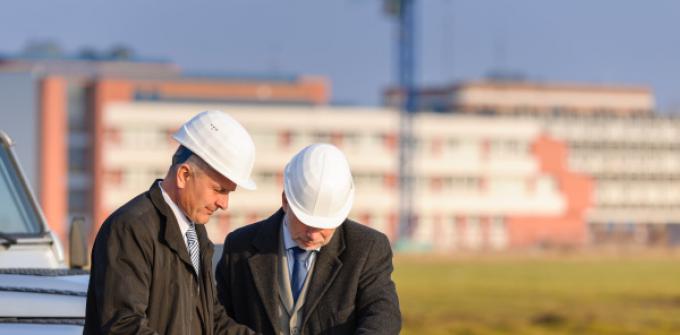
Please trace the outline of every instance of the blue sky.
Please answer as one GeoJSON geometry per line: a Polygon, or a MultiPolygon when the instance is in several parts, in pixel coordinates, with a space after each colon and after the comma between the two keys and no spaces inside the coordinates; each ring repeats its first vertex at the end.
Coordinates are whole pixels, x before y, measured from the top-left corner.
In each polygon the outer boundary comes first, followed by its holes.
{"type": "MultiPolygon", "coordinates": [[[[169,59],[188,71],[257,74],[309,74],[327,76],[332,82],[333,102],[345,104],[379,105],[382,90],[396,80],[394,22],[382,12],[382,0],[244,0],[194,1],[98,0],[80,1],[4,0],[0,16],[0,53],[17,53],[31,40],[54,40],[67,51],[75,52],[84,47],[106,50],[116,44],[127,44],[141,57],[169,59]]],[[[680,2],[671,0],[640,1],[612,0],[587,1],[517,0],[421,0],[418,5],[418,82],[422,84],[444,84],[467,79],[478,79],[495,69],[519,73],[533,80],[648,85],[656,91],[658,104],[663,110],[680,109],[680,37],[678,33],[680,2]]]]}

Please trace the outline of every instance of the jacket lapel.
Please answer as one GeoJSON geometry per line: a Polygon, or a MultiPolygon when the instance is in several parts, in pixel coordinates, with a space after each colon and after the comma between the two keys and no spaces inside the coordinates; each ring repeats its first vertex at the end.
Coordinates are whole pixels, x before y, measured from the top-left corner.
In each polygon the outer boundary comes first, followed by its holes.
{"type": "Polygon", "coordinates": [[[207,231],[204,224],[195,224],[196,230],[199,243],[201,262],[201,268],[202,276],[212,276],[212,259],[214,251],[214,246],[208,237],[207,231]]]}
{"type": "Polygon", "coordinates": [[[331,242],[320,250],[317,256],[306,296],[306,302],[303,307],[304,311],[304,318],[301,327],[304,327],[307,321],[323,296],[336,278],[343,264],[339,257],[345,248],[345,244],[342,224],[335,232],[331,242]]]}
{"type": "Polygon", "coordinates": [[[257,251],[248,260],[251,273],[256,288],[271,324],[274,329],[279,329],[277,314],[278,296],[277,276],[279,264],[278,265],[279,249],[279,233],[284,211],[279,210],[266,221],[255,237],[252,242],[254,247],[257,251]]]}
{"type": "Polygon", "coordinates": [[[208,333],[212,333],[213,323],[213,316],[211,312],[212,310],[214,289],[212,269],[212,258],[214,250],[214,246],[207,236],[205,225],[201,224],[195,224],[200,251],[201,275],[199,279],[203,296],[206,297],[202,301],[205,313],[201,315],[208,331],[208,333]]]}
{"type": "Polygon", "coordinates": [[[160,179],[154,182],[149,191],[150,199],[163,218],[160,220],[162,240],[172,251],[178,255],[181,260],[189,266],[193,267],[188,251],[174,214],[163,198],[159,184],[160,179]]]}
{"type": "Polygon", "coordinates": [[[279,297],[288,315],[291,316],[294,311],[294,307],[295,307],[291,289],[290,280],[290,276],[287,262],[288,262],[282,236],[278,239],[281,241],[279,248],[279,258],[278,256],[279,267],[277,273],[279,288],[279,297]]]}

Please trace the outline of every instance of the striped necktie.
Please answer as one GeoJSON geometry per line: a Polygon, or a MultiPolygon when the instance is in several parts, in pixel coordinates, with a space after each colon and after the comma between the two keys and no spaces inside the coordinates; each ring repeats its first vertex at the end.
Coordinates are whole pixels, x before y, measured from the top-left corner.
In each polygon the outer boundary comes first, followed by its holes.
{"type": "Polygon", "coordinates": [[[200,260],[199,245],[195,228],[195,224],[191,223],[186,233],[188,248],[192,263],[197,275],[201,274],[200,273],[200,260]]]}

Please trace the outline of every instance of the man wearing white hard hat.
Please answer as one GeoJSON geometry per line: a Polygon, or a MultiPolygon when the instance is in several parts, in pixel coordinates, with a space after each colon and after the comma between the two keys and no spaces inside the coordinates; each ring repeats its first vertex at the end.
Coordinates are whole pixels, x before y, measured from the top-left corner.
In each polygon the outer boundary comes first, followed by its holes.
{"type": "Polygon", "coordinates": [[[118,209],[106,219],[98,232],[92,252],[92,265],[88,291],[84,334],[253,334],[251,330],[229,318],[217,300],[211,269],[213,246],[208,239],[204,225],[215,211],[228,209],[229,195],[238,187],[254,190],[255,184],[250,178],[255,152],[254,145],[247,131],[235,120],[223,112],[210,111],[199,114],[184,124],[173,136],[181,144],[172,158],[172,163],[164,179],[154,181],[149,189],[118,209]]]}
{"type": "Polygon", "coordinates": [[[305,148],[291,159],[284,171],[284,190],[282,196],[282,208],[266,220],[238,229],[227,236],[222,257],[216,271],[218,294],[228,314],[237,321],[262,334],[398,334],[401,327],[401,318],[395,286],[391,278],[392,268],[392,254],[389,242],[384,234],[348,219],[354,198],[354,186],[348,162],[340,150],[330,144],[315,144],[305,148]]]}

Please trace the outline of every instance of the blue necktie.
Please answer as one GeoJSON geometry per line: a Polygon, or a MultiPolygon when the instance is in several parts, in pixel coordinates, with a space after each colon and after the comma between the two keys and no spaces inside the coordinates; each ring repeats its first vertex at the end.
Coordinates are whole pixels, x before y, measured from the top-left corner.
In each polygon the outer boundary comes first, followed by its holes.
{"type": "Polygon", "coordinates": [[[306,260],[309,252],[305,250],[298,247],[294,247],[292,248],[294,260],[293,269],[293,274],[292,278],[291,287],[294,299],[296,301],[303,287],[307,273],[306,260]]]}
{"type": "Polygon", "coordinates": [[[200,273],[200,262],[199,245],[195,228],[195,224],[191,224],[188,229],[186,233],[188,248],[192,263],[197,275],[201,274],[200,273]]]}

